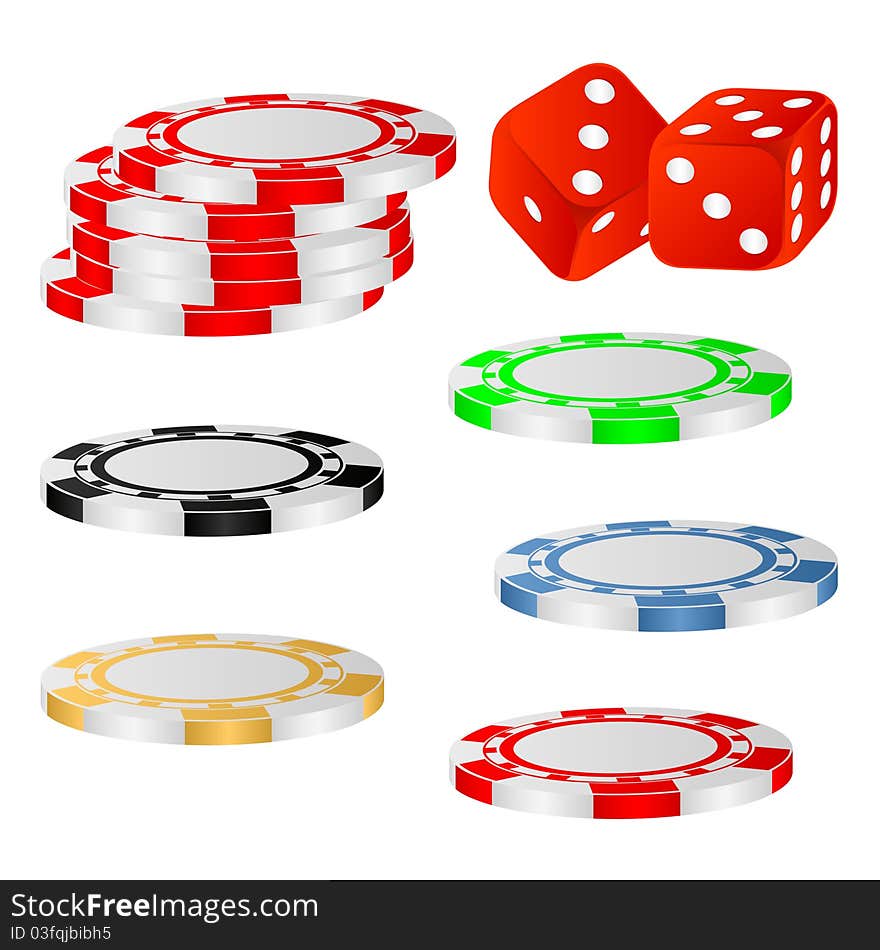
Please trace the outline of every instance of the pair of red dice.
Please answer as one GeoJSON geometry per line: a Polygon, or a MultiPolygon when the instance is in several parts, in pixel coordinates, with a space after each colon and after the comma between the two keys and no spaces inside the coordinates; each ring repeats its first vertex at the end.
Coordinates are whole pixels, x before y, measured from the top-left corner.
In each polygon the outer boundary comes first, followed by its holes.
{"type": "Polygon", "coordinates": [[[515,107],[500,120],[493,135],[489,193],[501,214],[553,273],[570,280],[582,280],[648,241],[657,257],[671,266],[754,270],[779,266],[796,257],[832,214],[837,188],[837,114],[833,102],[820,92],[723,88],[704,97],[669,125],[622,72],[606,64],[591,64],[572,73],[515,107]]]}

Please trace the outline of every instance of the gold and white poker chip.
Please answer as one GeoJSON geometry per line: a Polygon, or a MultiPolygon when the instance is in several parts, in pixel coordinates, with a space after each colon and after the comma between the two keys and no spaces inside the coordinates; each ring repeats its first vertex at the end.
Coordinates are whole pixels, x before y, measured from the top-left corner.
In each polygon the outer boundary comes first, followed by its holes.
{"type": "Polygon", "coordinates": [[[201,634],[147,638],[100,646],[79,652],[53,663],[42,675],[42,706],[47,715],[59,723],[87,732],[129,740],[194,745],[224,745],[279,741],[344,728],[368,718],[382,706],[384,681],[382,668],[369,657],[349,649],[312,640],[237,634],[201,634]]]}

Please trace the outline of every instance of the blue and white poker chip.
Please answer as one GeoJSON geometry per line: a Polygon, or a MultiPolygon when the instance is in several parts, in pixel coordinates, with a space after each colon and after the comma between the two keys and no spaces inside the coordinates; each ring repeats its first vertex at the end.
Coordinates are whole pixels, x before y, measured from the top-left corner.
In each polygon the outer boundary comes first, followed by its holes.
{"type": "Polygon", "coordinates": [[[815,540],[789,532],[754,525],[701,521],[637,521],[590,526],[543,534],[512,547],[495,561],[496,595],[505,606],[533,617],[561,623],[620,630],[668,632],[718,629],[779,620],[813,609],[831,598],[837,589],[837,558],[832,550],[815,540]]]}

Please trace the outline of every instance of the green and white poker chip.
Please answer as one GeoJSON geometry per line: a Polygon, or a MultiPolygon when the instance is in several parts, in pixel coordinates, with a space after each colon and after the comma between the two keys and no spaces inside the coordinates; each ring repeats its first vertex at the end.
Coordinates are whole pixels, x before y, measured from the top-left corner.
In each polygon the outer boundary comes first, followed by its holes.
{"type": "Polygon", "coordinates": [[[586,443],[643,443],[676,441],[726,433],[763,423],[785,411],[791,400],[791,368],[779,357],[751,346],[715,338],[655,333],[603,333],[566,335],[503,345],[477,354],[454,368],[449,377],[449,404],[457,416],[479,427],[527,437],[586,443]]]}

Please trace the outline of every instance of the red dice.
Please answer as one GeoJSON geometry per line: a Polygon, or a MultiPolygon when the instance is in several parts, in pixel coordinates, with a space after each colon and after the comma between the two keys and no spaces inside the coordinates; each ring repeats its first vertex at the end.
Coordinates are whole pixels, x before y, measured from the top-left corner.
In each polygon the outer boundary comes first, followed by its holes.
{"type": "Polygon", "coordinates": [[[593,64],[578,69],[510,110],[499,122],[493,134],[489,192],[499,212],[553,273],[569,280],[584,279],[647,241],[648,203],[647,172],[651,144],[666,122],[622,72],[607,64],[593,64]]]}
{"type": "Polygon", "coordinates": [[[660,260],[672,266],[753,270],[778,266],[796,257],[827,220],[835,203],[837,184],[837,112],[829,97],[817,92],[756,89],[723,89],[705,96],[657,136],[649,159],[649,220],[651,248],[660,260]]]}

